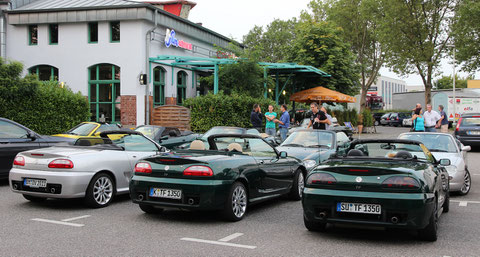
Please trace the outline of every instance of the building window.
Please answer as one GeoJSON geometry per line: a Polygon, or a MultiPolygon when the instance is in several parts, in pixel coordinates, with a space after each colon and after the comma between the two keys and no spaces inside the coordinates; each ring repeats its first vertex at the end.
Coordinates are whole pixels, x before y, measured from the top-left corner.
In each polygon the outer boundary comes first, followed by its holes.
{"type": "Polygon", "coordinates": [[[54,81],[52,80],[58,81],[59,72],[58,68],[48,65],[38,65],[28,69],[29,73],[32,74],[36,74],[38,77],[40,81],[54,81]]]}
{"type": "Polygon", "coordinates": [[[155,67],[153,70],[153,94],[154,106],[160,105],[164,105],[165,93],[165,70],[161,67],[155,67]]]}
{"type": "Polygon", "coordinates": [[[186,72],[182,71],[179,71],[177,74],[177,104],[179,105],[183,103],[186,98],[186,86],[187,76],[186,72]]]}
{"type": "Polygon", "coordinates": [[[120,42],[120,22],[118,21],[114,21],[116,22],[110,22],[110,41],[113,42],[120,42]]]}
{"type": "Polygon", "coordinates": [[[57,45],[58,43],[58,24],[49,24],[49,44],[52,45],[57,45]]]}
{"type": "Polygon", "coordinates": [[[28,31],[29,45],[37,45],[38,43],[38,25],[29,25],[28,27],[28,31]]]}
{"type": "Polygon", "coordinates": [[[110,64],[99,64],[90,67],[88,74],[88,90],[91,114],[91,121],[101,121],[111,123],[115,123],[120,122],[121,113],[120,112],[120,67],[110,64]]]}
{"type": "Polygon", "coordinates": [[[93,23],[88,23],[88,43],[98,43],[98,23],[96,22],[91,22],[93,23]]]}

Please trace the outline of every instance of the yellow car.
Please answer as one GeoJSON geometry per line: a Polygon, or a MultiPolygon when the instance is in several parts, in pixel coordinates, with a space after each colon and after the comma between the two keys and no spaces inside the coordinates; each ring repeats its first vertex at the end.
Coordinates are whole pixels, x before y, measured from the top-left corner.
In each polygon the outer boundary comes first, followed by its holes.
{"type": "Polygon", "coordinates": [[[89,137],[99,137],[100,132],[107,131],[120,130],[120,127],[116,124],[99,123],[93,122],[83,122],[66,132],[62,134],[56,134],[52,136],[55,136],[72,138],[89,137]]]}

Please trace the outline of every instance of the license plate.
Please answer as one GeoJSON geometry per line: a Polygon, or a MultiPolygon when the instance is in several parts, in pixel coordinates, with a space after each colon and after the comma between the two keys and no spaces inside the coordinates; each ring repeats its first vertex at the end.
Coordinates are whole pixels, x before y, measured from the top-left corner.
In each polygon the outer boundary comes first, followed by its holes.
{"type": "Polygon", "coordinates": [[[151,197],[155,197],[173,199],[181,199],[182,195],[182,191],[180,190],[169,189],[157,188],[151,188],[150,191],[149,196],[151,197]]]}
{"type": "Polygon", "coordinates": [[[355,213],[374,214],[381,214],[381,206],[377,204],[373,204],[355,203],[350,203],[341,202],[337,203],[337,212],[346,212],[355,213]]]}
{"type": "Polygon", "coordinates": [[[45,188],[47,185],[47,181],[45,180],[37,179],[33,179],[25,178],[24,181],[24,186],[26,186],[34,188],[45,188]]]}
{"type": "Polygon", "coordinates": [[[470,135],[480,135],[480,131],[468,131],[467,134],[470,135]]]}

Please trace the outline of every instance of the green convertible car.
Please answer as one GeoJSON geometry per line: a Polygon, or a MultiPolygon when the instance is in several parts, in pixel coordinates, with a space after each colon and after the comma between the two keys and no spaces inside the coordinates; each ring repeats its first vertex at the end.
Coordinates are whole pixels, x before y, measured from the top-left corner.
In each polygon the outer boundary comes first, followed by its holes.
{"type": "Polygon", "coordinates": [[[306,170],[301,161],[293,157],[287,157],[287,152],[279,152],[262,138],[258,136],[246,134],[217,134],[208,137],[208,143],[198,140],[193,141],[188,150],[179,150],[146,158],[137,162],[134,175],[130,182],[130,195],[133,202],[138,204],[145,213],[157,213],[163,211],[163,208],[174,208],[196,210],[223,210],[225,216],[228,220],[237,221],[243,218],[249,205],[283,195],[287,195],[294,200],[300,200],[302,195],[306,170]]]}
{"type": "Polygon", "coordinates": [[[351,143],[346,155],[333,157],[309,173],[307,177],[302,201],[304,212],[304,222],[307,229],[313,231],[321,231],[325,230],[327,223],[337,223],[411,229],[417,230],[420,238],[429,241],[435,241],[437,237],[437,229],[438,219],[442,212],[449,212],[449,189],[448,174],[444,166],[451,164],[447,158],[437,161],[424,145],[417,141],[396,139],[394,140],[356,140],[351,143]]]}

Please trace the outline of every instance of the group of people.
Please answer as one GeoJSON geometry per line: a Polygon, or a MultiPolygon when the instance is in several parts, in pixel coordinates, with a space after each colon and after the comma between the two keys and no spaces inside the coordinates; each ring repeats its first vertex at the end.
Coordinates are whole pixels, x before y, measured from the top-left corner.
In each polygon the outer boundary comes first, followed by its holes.
{"type": "Polygon", "coordinates": [[[432,105],[427,104],[427,110],[422,115],[422,106],[418,103],[414,109],[414,113],[412,117],[412,131],[423,132],[436,132],[438,128],[443,133],[448,133],[448,125],[449,123],[447,115],[444,111],[444,106],[439,104],[439,113],[432,109],[432,105]]]}
{"type": "MultiPolygon", "coordinates": [[[[286,139],[289,127],[290,127],[290,116],[287,110],[287,105],[283,104],[280,107],[281,115],[279,119],[277,118],[277,114],[274,110],[274,106],[269,104],[268,109],[268,113],[262,114],[260,105],[254,103],[250,118],[252,126],[260,132],[262,132],[262,126],[263,116],[266,120],[265,133],[271,136],[275,136],[276,132],[276,125],[278,122],[278,127],[280,132],[280,136],[282,141],[286,139]]],[[[312,111],[312,115],[310,117],[310,122],[307,128],[320,129],[327,130],[332,123],[332,117],[327,114],[326,110],[322,105],[321,109],[317,103],[311,103],[310,107],[312,111]]]]}

